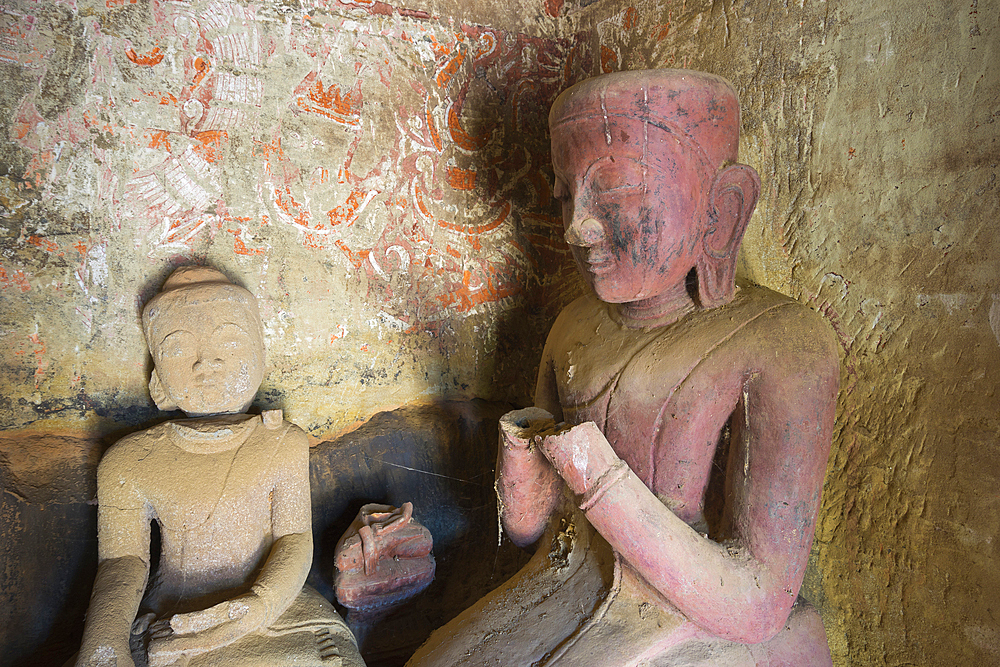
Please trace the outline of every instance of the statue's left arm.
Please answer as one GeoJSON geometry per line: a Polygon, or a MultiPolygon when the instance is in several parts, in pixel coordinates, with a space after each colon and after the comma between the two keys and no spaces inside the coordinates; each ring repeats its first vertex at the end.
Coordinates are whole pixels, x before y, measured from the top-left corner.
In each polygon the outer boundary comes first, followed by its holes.
{"type": "Polygon", "coordinates": [[[264,565],[248,593],[201,611],[172,616],[168,623],[150,631],[155,644],[150,649],[151,666],[155,658],[167,659],[180,654],[197,655],[229,644],[260,628],[269,626],[287,609],[302,589],[311,565],[313,546],[311,526],[311,499],[309,489],[308,441],[303,431],[292,425],[274,458],[264,464],[275,467],[276,475],[271,497],[271,516],[274,541],[264,565]]]}
{"type": "MultiPolygon", "coordinates": [[[[548,437],[543,444],[547,456],[575,493],[590,522],[637,572],[694,622],[717,636],[745,643],[755,643],[769,639],[782,629],[800,588],[810,550],[833,428],[839,368],[835,339],[825,327],[806,342],[794,336],[778,336],[768,341],[770,358],[736,376],[735,386],[719,387],[719,393],[737,397],[732,446],[737,449],[730,466],[734,482],[730,484],[727,505],[730,539],[722,545],[695,531],[663,504],[616,454],[595,425],[589,422],[561,435],[548,437]]],[[[721,370],[717,381],[732,383],[721,370]]],[[[704,400],[724,400],[718,395],[704,400]]]]}

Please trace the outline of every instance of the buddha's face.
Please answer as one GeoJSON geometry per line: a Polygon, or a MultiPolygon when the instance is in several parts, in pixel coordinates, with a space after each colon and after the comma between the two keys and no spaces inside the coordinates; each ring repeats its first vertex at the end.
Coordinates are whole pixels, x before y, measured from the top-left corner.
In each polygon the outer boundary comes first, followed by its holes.
{"type": "Polygon", "coordinates": [[[695,264],[702,234],[704,196],[710,185],[677,140],[661,129],[643,126],[640,121],[613,117],[561,123],[552,128],[552,148],[556,197],[562,201],[566,237],[583,276],[600,299],[612,303],[637,303],[682,290],[688,273],[695,264]]]}
{"type": "Polygon", "coordinates": [[[154,328],[151,349],[155,367],[164,391],[189,416],[242,412],[250,405],[263,378],[264,356],[262,337],[257,324],[241,306],[222,300],[174,306],[160,314],[154,328]]]}

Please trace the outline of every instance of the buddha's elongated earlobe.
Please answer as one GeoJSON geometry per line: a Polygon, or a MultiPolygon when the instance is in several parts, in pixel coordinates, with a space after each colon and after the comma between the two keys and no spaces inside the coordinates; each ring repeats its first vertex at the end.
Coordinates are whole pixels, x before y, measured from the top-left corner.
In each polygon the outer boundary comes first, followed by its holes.
{"type": "Polygon", "coordinates": [[[152,372],[149,387],[150,396],[158,408],[163,411],[172,411],[180,408],[173,399],[169,397],[159,377],[155,367],[152,372]]]}
{"type": "Polygon", "coordinates": [[[735,271],[739,247],[748,223],[758,200],[760,189],[759,177],[753,168],[742,164],[734,164],[720,171],[713,182],[709,199],[709,219],[703,239],[702,250],[696,264],[700,305],[704,308],[711,308],[725,304],[733,298],[735,287],[735,271]]]}

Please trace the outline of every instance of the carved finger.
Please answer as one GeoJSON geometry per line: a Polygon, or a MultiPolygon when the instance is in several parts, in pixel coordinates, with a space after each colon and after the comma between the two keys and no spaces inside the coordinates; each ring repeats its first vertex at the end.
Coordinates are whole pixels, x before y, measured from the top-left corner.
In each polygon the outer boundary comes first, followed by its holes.
{"type": "Polygon", "coordinates": [[[507,448],[518,449],[527,449],[532,443],[534,435],[549,431],[554,428],[555,423],[551,414],[540,408],[532,407],[507,413],[500,419],[500,426],[501,444],[507,448]]]}
{"type": "Polygon", "coordinates": [[[620,460],[602,433],[593,422],[586,422],[563,432],[543,437],[536,436],[545,455],[575,493],[583,495],[597,479],[620,460]]]}
{"type": "Polygon", "coordinates": [[[170,619],[161,619],[151,624],[148,630],[148,634],[151,639],[160,639],[169,636],[173,633],[170,622],[170,619]]]}
{"type": "Polygon", "coordinates": [[[202,611],[174,615],[170,620],[170,625],[174,632],[181,635],[197,633],[222,623],[230,618],[229,601],[212,606],[202,611]]]}

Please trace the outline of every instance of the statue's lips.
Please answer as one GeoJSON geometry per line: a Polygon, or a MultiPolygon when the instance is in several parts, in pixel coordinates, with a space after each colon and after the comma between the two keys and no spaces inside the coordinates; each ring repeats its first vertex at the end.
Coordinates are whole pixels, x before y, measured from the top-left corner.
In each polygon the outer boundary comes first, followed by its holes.
{"type": "Polygon", "coordinates": [[[193,384],[201,394],[208,392],[219,392],[225,390],[225,382],[220,378],[212,376],[201,376],[193,379],[193,384]]]}
{"type": "Polygon", "coordinates": [[[593,254],[587,258],[586,262],[587,270],[595,276],[607,273],[614,269],[614,263],[612,257],[606,254],[593,254]]]}

